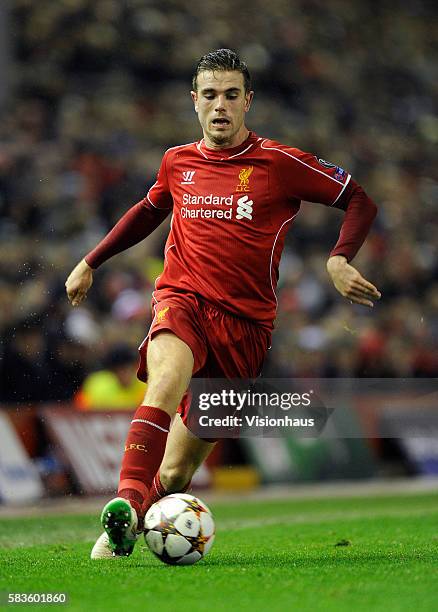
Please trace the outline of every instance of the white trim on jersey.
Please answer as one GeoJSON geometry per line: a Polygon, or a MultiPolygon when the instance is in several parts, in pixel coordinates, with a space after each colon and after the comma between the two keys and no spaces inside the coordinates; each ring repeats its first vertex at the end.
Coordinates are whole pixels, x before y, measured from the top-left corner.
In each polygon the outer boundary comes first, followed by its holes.
{"type": "Polygon", "coordinates": [[[153,203],[153,202],[150,197],[150,193],[153,188],[157,185],[158,181],[155,181],[155,182],[150,188],[146,196],[146,198],[153,207],[159,210],[171,210],[172,207],[165,208],[161,207],[159,207],[153,203]]]}
{"type": "Polygon", "coordinates": [[[193,142],[180,145],[177,145],[169,148],[164,152],[166,153],[169,151],[180,148],[187,147],[192,145],[196,145],[197,141],[193,141],[193,142]]]}
{"type": "Polygon", "coordinates": [[[146,198],[153,207],[157,209],[161,209],[155,205],[152,201],[149,195],[149,191],[146,196],[146,198]]]}
{"type": "MultiPolygon", "coordinates": [[[[175,246],[175,243],[174,243],[170,245],[169,246],[165,251],[164,254],[164,260],[166,261],[167,254],[170,249],[175,246]]],[[[173,219],[173,216],[172,217],[173,219]]]]}
{"type": "Polygon", "coordinates": [[[275,299],[276,305],[276,310],[278,306],[278,302],[276,294],[274,288],[272,280],[272,266],[273,256],[277,240],[280,233],[282,229],[285,224],[291,221],[297,216],[298,212],[290,218],[284,221],[280,227],[275,237],[271,253],[269,270],[270,274],[270,278],[271,288],[275,299]]]}
{"type": "Polygon", "coordinates": [[[345,185],[342,182],[319,170],[310,165],[291,154],[278,148],[274,147],[267,147],[262,145],[267,142],[266,138],[261,144],[261,148],[267,150],[275,150],[288,156],[302,164],[329,179],[341,185],[345,185]]]}
{"type": "MultiPolygon", "coordinates": [[[[171,210],[172,207],[165,208],[159,207],[158,206],[154,204],[149,195],[152,189],[157,185],[158,181],[154,181],[156,182],[150,187],[146,196],[146,197],[150,204],[155,208],[159,210],[171,210]]],[[[169,151],[180,148],[189,147],[187,146],[195,145],[196,141],[193,142],[168,148],[163,156],[169,151]]]]}
{"type": "Polygon", "coordinates": [[[244,154],[246,152],[251,148],[253,147],[255,143],[252,143],[245,149],[239,153],[233,155],[228,157],[229,158],[222,158],[225,159],[231,159],[244,154]]]}
{"type": "MultiPolygon", "coordinates": [[[[154,295],[155,291],[157,291],[156,285],[162,274],[161,274],[155,279],[154,286],[155,288],[153,293],[152,294],[152,298],[158,303],[156,304],[160,303],[156,299],[154,295]]],[[[175,243],[172,244],[168,246],[164,253],[164,265],[166,262],[167,258],[167,254],[170,249],[175,246],[175,243]]],[[[172,218],[173,220],[173,216],[172,214],[172,218]]]]}
{"type": "Polygon", "coordinates": [[[347,179],[344,185],[343,189],[342,189],[337,197],[331,205],[332,206],[336,205],[335,204],[339,199],[343,193],[351,178],[351,176],[352,175],[348,174],[347,179]]]}
{"type": "Polygon", "coordinates": [[[205,140],[203,139],[200,140],[196,147],[203,156],[204,158],[208,160],[209,159],[204,153],[201,148],[202,144],[202,142],[205,140]]]}
{"type": "MultiPolygon", "coordinates": [[[[220,158],[220,160],[216,160],[216,161],[223,161],[237,157],[242,155],[255,145],[255,143],[251,143],[249,146],[242,151],[236,154],[226,157],[220,158]]],[[[215,161],[215,160],[214,158],[210,158],[203,152],[201,148],[202,144],[205,140],[203,139],[198,143],[197,148],[204,158],[210,161],[215,161]]],[[[261,138],[258,139],[261,140],[261,138]]]]}

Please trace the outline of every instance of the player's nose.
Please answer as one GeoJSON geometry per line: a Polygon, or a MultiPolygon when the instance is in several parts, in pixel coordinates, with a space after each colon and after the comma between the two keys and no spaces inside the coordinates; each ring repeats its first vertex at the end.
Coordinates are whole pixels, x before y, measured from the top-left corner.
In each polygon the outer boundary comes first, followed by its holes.
{"type": "Polygon", "coordinates": [[[215,108],[216,113],[217,112],[226,110],[225,109],[225,96],[220,96],[222,95],[218,96],[215,108]]]}

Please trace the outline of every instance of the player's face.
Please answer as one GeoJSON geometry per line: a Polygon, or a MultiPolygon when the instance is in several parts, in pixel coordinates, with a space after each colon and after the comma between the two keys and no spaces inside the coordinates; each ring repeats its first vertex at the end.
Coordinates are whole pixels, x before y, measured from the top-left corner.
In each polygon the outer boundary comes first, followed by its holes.
{"type": "Polygon", "coordinates": [[[198,74],[197,82],[198,90],[191,93],[194,104],[204,135],[207,146],[218,148],[237,146],[246,139],[248,131],[245,125],[245,114],[249,110],[253,96],[253,91],[245,93],[243,73],[235,71],[203,71],[198,74]]]}

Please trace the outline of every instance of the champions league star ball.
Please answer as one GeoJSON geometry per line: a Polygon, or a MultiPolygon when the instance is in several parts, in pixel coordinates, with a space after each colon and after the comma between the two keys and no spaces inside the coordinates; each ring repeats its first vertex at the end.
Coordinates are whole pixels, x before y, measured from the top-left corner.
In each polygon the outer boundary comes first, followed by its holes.
{"type": "Polygon", "coordinates": [[[188,494],[172,494],[163,498],[151,506],[145,517],[144,526],[144,536],[149,549],[164,563],[175,565],[190,565],[195,563],[205,556],[212,546],[215,536],[215,525],[211,512],[204,502],[195,497],[188,494]]]}

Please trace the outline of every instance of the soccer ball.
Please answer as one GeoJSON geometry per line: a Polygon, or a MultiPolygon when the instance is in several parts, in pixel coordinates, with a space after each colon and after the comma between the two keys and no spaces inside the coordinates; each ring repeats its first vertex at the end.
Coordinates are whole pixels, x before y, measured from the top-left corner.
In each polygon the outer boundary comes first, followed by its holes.
{"type": "Polygon", "coordinates": [[[144,536],[149,549],[164,563],[175,565],[190,565],[195,563],[205,556],[211,548],[215,537],[215,524],[211,513],[206,504],[194,496],[187,494],[172,494],[163,498],[151,506],[145,517],[144,524],[144,536]]]}

